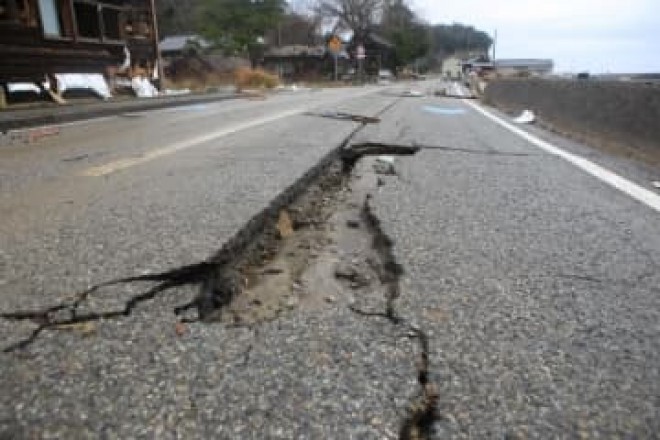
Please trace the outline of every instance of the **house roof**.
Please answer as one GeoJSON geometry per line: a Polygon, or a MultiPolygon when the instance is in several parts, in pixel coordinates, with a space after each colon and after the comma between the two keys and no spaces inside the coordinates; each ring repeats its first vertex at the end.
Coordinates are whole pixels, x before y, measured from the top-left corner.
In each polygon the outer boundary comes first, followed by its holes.
{"type": "Polygon", "coordinates": [[[392,43],[383,37],[379,35],[374,33],[370,33],[367,38],[374,43],[378,45],[384,46],[389,48],[393,48],[395,46],[392,43]]]}
{"type": "Polygon", "coordinates": [[[480,55],[482,56],[475,57],[461,62],[461,65],[466,66],[473,68],[481,68],[492,69],[494,65],[492,61],[490,61],[486,55],[480,55]]]}
{"type": "Polygon", "coordinates": [[[553,60],[549,59],[499,59],[494,61],[495,67],[524,68],[553,68],[554,64],[553,60]]]}
{"type": "Polygon", "coordinates": [[[170,36],[163,39],[159,44],[159,49],[164,52],[179,51],[183,50],[190,43],[199,45],[202,48],[207,48],[211,46],[211,43],[199,35],[193,34],[189,34],[187,35],[180,35],[170,36]]]}

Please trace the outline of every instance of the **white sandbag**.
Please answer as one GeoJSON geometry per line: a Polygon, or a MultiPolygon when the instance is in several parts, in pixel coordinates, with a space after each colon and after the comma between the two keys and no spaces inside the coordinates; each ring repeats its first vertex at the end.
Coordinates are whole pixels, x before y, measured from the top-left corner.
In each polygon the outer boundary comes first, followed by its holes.
{"type": "Polygon", "coordinates": [[[57,74],[55,75],[58,85],[58,90],[62,93],[68,90],[77,89],[90,90],[103,99],[108,99],[112,97],[109,87],[103,75],[99,74],[57,74]]]}
{"type": "Polygon", "coordinates": [[[143,77],[134,77],[131,82],[131,86],[133,90],[137,97],[142,98],[150,98],[155,97],[159,95],[158,91],[148,79],[143,77]]]}

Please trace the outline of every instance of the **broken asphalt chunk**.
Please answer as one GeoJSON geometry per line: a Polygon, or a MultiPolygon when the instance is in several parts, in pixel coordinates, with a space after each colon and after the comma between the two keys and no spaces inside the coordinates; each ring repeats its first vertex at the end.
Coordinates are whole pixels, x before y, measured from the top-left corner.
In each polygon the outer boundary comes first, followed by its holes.
{"type": "Polygon", "coordinates": [[[344,112],[326,112],[316,113],[308,112],[307,115],[346,121],[358,122],[364,124],[373,124],[382,122],[380,118],[362,115],[353,114],[344,112]]]}
{"type": "Polygon", "coordinates": [[[390,156],[379,156],[376,161],[373,165],[374,170],[377,174],[386,175],[397,175],[395,167],[394,157],[390,156]]]}

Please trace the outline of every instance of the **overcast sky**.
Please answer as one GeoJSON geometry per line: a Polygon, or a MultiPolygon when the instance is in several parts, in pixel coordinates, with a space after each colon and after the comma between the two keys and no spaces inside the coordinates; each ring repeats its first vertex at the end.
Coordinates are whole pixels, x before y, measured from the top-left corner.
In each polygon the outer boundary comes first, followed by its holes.
{"type": "Polygon", "coordinates": [[[608,72],[660,72],[660,2],[656,0],[508,0],[501,1],[483,0],[412,0],[413,8],[428,21],[434,23],[446,23],[459,22],[472,25],[491,34],[497,29],[497,58],[549,58],[554,59],[557,72],[589,71],[593,73],[608,72]]]}

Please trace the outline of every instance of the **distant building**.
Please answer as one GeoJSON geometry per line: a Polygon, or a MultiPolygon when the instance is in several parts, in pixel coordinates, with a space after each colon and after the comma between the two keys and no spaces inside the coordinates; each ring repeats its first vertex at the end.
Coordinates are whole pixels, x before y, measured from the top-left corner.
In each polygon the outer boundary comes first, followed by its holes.
{"type": "Polygon", "coordinates": [[[452,57],[445,58],[442,63],[442,73],[447,77],[455,79],[460,78],[463,72],[463,64],[464,60],[459,57],[455,56],[450,56],[452,57]]]}
{"type": "Polygon", "coordinates": [[[461,64],[463,73],[468,74],[473,73],[481,76],[491,72],[494,70],[494,66],[493,62],[489,59],[487,55],[480,55],[480,56],[468,59],[461,64]]]}
{"type": "Polygon", "coordinates": [[[199,35],[193,34],[187,35],[177,35],[164,38],[159,44],[160,51],[163,57],[172,58],[184,55],[187,50],[196,49],[202,50],[202,51],[211,47],[211,43],[199,35]]]}
{"type": "MultiPolygon", "coordinates": [[[[266,51],[263,58],[264,67],[268,70],[278,72],[280,76],[289,80],[297,80],[313,78],[322,76],[324,68],[332,63],[325,45],[312,46],[300,45],[286,45],[288,46],[273,47],[266,51]]],[[[345,54],[340,58],[347,58],[345,54]]]]}
{"type": "Polygon", "coordinates": [[[356,57],[357,51],[360,44],[365,50],[365,58],[363,64],[364,71],[367,76],[377,77],[384,68],[393,71],[395,67],[395,45],[385,38],[375,33],[370,33],[365,36],[363,41],[358,41],[356,37],[354,36],[348,48],[351,60],[357,65],[356,57]]]}
{"type": "Polygon", "coordinates": [[[494,67],[499,76],[543,76],[551,74],[554,68],[554,64],[553,60],[547,59],[499,59],[494,61],[494,67]]]}

